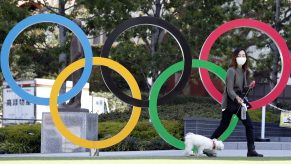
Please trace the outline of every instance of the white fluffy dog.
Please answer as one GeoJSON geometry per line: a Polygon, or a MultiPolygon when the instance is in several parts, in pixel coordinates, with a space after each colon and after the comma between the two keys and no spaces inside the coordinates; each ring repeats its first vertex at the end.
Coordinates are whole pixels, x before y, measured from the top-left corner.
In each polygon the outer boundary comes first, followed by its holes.
{"type": "Polygon", "coordinates": [[[190,156],[202,156],[203,154],[203,150],[210,150],[214,153],[216,153],[216,150],[222,150],[224,149],[224,145],[223,142],[216,139],[211,139],[201,135],[191,133],[187,133],[185,137],[185,155],[190,156]],[[194,154],[192,150],[195,145],[198,149],[198,152],[194,154]]]}

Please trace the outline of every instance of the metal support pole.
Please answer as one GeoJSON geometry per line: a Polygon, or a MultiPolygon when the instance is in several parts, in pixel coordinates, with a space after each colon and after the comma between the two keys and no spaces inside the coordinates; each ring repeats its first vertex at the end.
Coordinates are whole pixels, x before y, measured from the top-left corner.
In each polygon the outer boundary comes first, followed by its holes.
{"type": "Polygon", "coordinates": [[[261,125],[261,136],[258,140],[257,138],[256,141],[263,142],[270,142],[270,139],[266,138],[265,137],[265,125],[266,111],[266,106],[263,106],[262,109],[261,125]]]}
{"type": "Polygon", "coordinates": [[[261,139],[265,139],[265,122],[266,110],[266,106],[263,106],[262,109],[262,114],[261,129],[261,139]]]}

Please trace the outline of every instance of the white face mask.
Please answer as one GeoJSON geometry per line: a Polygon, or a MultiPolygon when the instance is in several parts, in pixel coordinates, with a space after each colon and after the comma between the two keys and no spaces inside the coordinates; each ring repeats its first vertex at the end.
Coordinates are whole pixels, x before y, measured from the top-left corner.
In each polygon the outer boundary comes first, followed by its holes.
{"type": "Polygon", "coordinates": [[[236,58],[237,64],[241,66],[245,64],[246,60],[246,57],[238,57],[236,58]]]}

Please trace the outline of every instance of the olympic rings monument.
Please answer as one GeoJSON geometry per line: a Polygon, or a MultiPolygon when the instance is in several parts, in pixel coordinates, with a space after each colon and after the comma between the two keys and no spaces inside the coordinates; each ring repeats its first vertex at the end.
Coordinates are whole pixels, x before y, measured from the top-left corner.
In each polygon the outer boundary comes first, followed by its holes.
{"type": "MultiPolygon", "coordinates": [[[[76,23],[62,16],[53,14],[37,14],[29,17],[23,20],[13,27],[5,39],[1,51],[1,68],[5,79],[12,90],[22,98],[35,104],[50,106],[50,113],[43,114],[42,135],[42,153],[63,152],[85,151],[109,147],[119,143],[127,137],[135,127],[141,114],[141,107],[147,107],[154,127],[158,134],[163,139],[169,144],[181,150],[185,149],[184,142],[170,134],[161,122],[157,112],[158,106],[164,104],[170,99],[174,97],[186,84],[190,76],[192,68],[198,68],[202,83],[205,87],[207,91],[218,103],[222,103],[222,94],[216,89],[211,80],[208,71],[213,73],[224,81],[226,77],[226,71],[219,66],[208,61],[208,57],[213,44],[221,35],[230,30],[235,28],[246,27],[253,28],[262,31],[272,39],[278,47],[282,61],[282,76],[275,88],[267,95],[260,99],[249,103],[253,106],[250,110],[258,109],[273,101],[284,89],[288,81],[291,69],[291,60],[289,56],[289,51],[286,42],[278,32],[269,25],[256,20],[246,18],[233,20],[222,25],[215,29],[208,37],[204,43],[200,53],[199,59],[192,59],[190,52],[190,48],[186,40],[178,29],[166,21],[153,17],[139,17],[130,19],[120,24],[109,35],[102,49],[100,57],[93,57],[93,53],[89,42],[86,35],[76,23]],[[37,97],[26,92],[19,87],[13,78],[9,66],[9,56],[10,48],[18,34],[28,27],[34,24],[45,22],[56,23],[65,27],[72,31],[79,40],[83,48],[85,58],[75,61],[64,69],[56,79],[49,98],[37,97]],[[177,42],[182,52],[183,57],[183,61],[178,62],[163,71],[156,80],[151,89],[150,93],[149,100],[141,100],[141,93],[138,85],[134,77],[124,66],[108,58],[110,49],[115,40],[120,34],[128,29],[140,25],[149,25],[158,27],[167,31],[177,42]],[[98,141],[98,116],[79,109],[61,110],[58,105],[69,100],[80,92],[88,80],[90,76],[93,65],[100,65],[104,82],[110,91],[121,100],[133,106],[132,113],[128,122],[120,132],[110,138],[98,141]],[[64,94],[58,96],[60,88],[68,76],[74,72],[83,68],[83,72],[78,81],[71,90],[64,94]],[[178,82],[172,90],[167,94],[160,98],[158,96],[161,87],[170,76],[182,69],[182,74],[178,82]],[[115,86],[111,77],[112,69],[120,74],[127,82],[132,92],[132,98],[122,92],[115,86]]],[[[238,119],[236,115],[233,115],[230,125],[218,139],[225,141],[231,134],[237,125],[238,119]]],[[[198,151],[194,146],[193,151],[198,151]]]]}

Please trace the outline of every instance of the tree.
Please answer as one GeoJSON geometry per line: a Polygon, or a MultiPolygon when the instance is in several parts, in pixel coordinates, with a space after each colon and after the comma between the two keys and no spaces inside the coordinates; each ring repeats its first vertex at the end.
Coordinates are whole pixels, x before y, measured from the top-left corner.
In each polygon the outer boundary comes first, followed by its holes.
{"type": "MultiPolygon", "coordinates": [[[[100,15],[104,14],[104,17],[93,16],[88,20],[89,28],[95,27],[95,29],[100,29],[99,27],[105,31],[111,31],[114,27],[115,22],[109,19],[117,18],[115,16],[128,19],[133,16],[128,13],[139,13],[135,15],[146,16],[156,16],[158,15],[163,19],[173,24],[184,34],[191,46],[192,54],[198,54],[203,42],[210,32],[211,28],[223,23],[225,17],[231,17],[232,7],[227,6],[224,8],[220,7],[226,3],[232,1],[202,1],[186,1],[182,0],[174,1],[161,1],[160,10],[156,0],[148,1],[138,0],[140,1],[111,1],[110,5],[109,5],[103,1],[83,1],[89,8],[90,15],[100,15]],[[113,12],[99,13],[105,9],[113,12]],[[109,22],[114,22],[113,24],[107,25],[109,22]],[[205,26],[209,28],[200,28],[205,26]],[[121,8],[124,10],[117,10],[121,8]],[[155,8],[158,8],[157,12],[155,8]]],[[[170,65],[182,60],[181,50],[179,48],[175,40],[166,32],[162,30],[157,30],[147,26],[145,27],[137,27],[127,30],[123,35],[118,38],[118,45],[112,48],[111,57],[129,68],[136,78],[144,91],[148,91],[150,87],[147,83],[147,77],[155,77],[170,65]],[[130,38],[138,38],[142,44],[137,44],[133,41],[130,41],[130,38]],[[157,37],[158,35],[160,41],[157,47],[156,43],[157,37]],[[142,72],[139,74],[136,72],[142,72]]],[[[124,88],[126,85],[119,80],[115,80],[117,85],[121,85],[120,88],[124,88]]],[[[91,33],[95,32],[88,29],[91,33]]]]}
{"type": "MultiPolygon", "coordinates": [[[[78,18],[84,21],[84,26],[82,27],[91,38],[95,38],[101,35],[108,36],[111,31],[119,24],[128,19],[138,16],[157,16],[169,22],[179,29],[186,38],[191,48],[193,58],[197,58],[203,44],[209,34],[220,25],[228,21],[238,18],[250,18],[259,20],[274,25],[280,26],[282,35],[290,47],[290,6],[287,1],[281,1],[280,16],[276,24],[274,18],[275,4],[273,0],[248,0],[241,3],[231,0],[220,0],[216,1],[200,0],[178,0],[174,1],[168,0],[150,0],[152,1],[140,0],[133,1],[127,0],[112,0],[108,1],[98,0],[84,0],[74,1],[74,5],[70,1],[60,0],[61,7],[51,6],[45,1],[38,1],[45,9],[37,12],[61,13],[62,15],[71,19],[78,18]]],[[[181,50],[174,39],[166,31],[148,26],[141,26],[129,29],[118,38],[116,45],[111,48],[110,54],[110,58],[119,62],[129,69],[137,80],[143,91],[148,91],[150,87],[148,80],[149,77],[153,77],[153,80],[165,69],[172,64],[182,60],[181,50]]],[[[23,73],[16,73],[16,79],[21,79],[20,75],[30,69],[34,73],[33,77],[56,77],[60,67],[58,60],[59,55],[62,51],[67,53],[72,33],[68,32],[64,43],[60,44],[58,40],[59,36],[54,25],[50,24],[40,24],[24,31],[17,39],[15,43],[21,42],[21,45],[17,45],[12,55],[22,54],[17,57],[12,58],[16,61],[15,68],[23,73]],[[48,43],[44,34],[47,30],[54,39],[48,43]]],[[[210,60],[213,58],[218,58],[222,59],[222,63],[217,63],[225,68],[229,65],[228,60],[234,47],[246,47],[250,52],[251,48],[262,49],[271,47],[272,41],[265,35],[259,31],[247,28],[240,28],[226,33],[216,41],[211,51],[210,60]]],[[[258,75],[264,75],[263,72],[272,72],[268,70],[274,62],[272,52],[265,54],[261,53],[260,58],[252,57],[252,64],[251,68],[258,75]]],[[[90,80],[91,90],[95,91],[107,89],[103,82],[98,67],[94,67],[90,80]]],[[[26,10],[26,14],[18,14],[21,12],[14,12],[18,16],[11,19],[1,21],[2,27],[7,32],[1,32],[0,36],[6,36],[8,31],[6,27],[10,29],[18,22],[34,12],[26,10]],[[2,22],[15,20],[14,23],[10,23],[10,28],[2,22]]],[[[124,80],[117,74],[113,74],[114,81],[122,89],[129,89],[124,80]]],[[[93,50],[94,56],[98,56],[102,48],[102,44],[98,46],[93,45],[93,50]]],[[[17,1],[2,1],[15,8],[17,1]]],[[[13,12],[18,10],[14,9],[2,13],[6,16],[6,12],[13,12]]],[[[8,5],[1,5],[3,11],[3,7],[8,8],[8,5]]],[[[191,78],[198,79],[198,74],[191,78]]],[[[272,81],[267,76],[266,81],[272,81]]]]}

